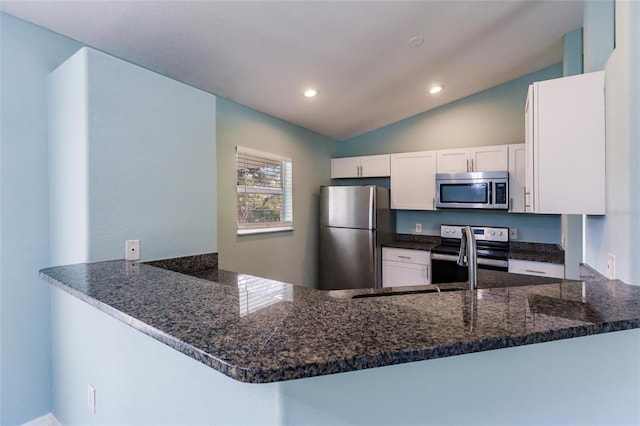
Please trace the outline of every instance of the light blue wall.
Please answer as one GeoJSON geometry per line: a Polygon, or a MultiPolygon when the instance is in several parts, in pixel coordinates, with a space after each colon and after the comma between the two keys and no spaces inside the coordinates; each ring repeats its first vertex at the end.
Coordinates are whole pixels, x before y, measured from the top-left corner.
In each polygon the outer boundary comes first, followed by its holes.
{"type": "Polygon", "coordinates": [[[149,337],[69,294],[54,288],[52,292],[53,384],[53,412],[62,426],[83,425],[269,425],[282,424],[278,390],[279,384],[254,385],[238,382],[149,337]],[[92,414],[87,407],[86,390],[89,383],[96,390],[96,413],[92,414]]]}
{"type": "Polygon", "coordinates": [[[568,76],[582,74],[583,70],[583,28],[578,28],[564,35],[563,70],[563,76],[568,76]]]}
{"type": "Polygon", "coordinates": [[[449,211],[432,211],[428,212],[412,211],[398,211],[396,218],[396,228],[398,233],[415,234],[415,224],[419,222],[422,226],[422,235],[440,235],[440,224],[504,227],[516,228],[518,233],[518,241],[559,244],[560,215],[526,215],[526,219],[521,214],[511,214],[500,212],[483,211],[485,210],[469,212],[462,210],[453,210],[449,211]]]}
{"type": "Polygon", "coordinates": [[[604,70],[606,63],[614,48],[615,30],[615,0],[587,0],[585,3],[583,20],[584,30],[584,73],[604,70]]]}
{"type": "Polygon", "coordinates": [[[336,141],[222,98],[218,98],[217,125],[218,196],[220,200],[230,200],[230,202],[219,203],[218,210],[219,217],[218,228],[219,266],[224,269],[260,276],[309,287],[317,287],[318,267],[318,238],[319,186],[328,184],[330,179],[330,160],[336,141]],[[291,158],[293,162],[293,231],[237,236],[237,209],[234,201],[237,195],[237,173],[235,159],[236,146],[243,146],[277,154],[291,158]]]}
{"type": "Polygon", "coordinates": [[[0,425],[19,424],[48,413],[51,409],[50,288],[38,278],[37,270],[49,265],[49,242],[46,75],[81,47],[79,43],[1,13],[0,18],[1,105],[0,220],[0,244],[2,251],[0,258],[0,315],[1,319],[0,340],[0,425]]]}
{"type": "MultiPolygon", "coordinates": [[[[449,104],[340,143],[337,148],[337,157],[432,150],[462,147],[524,143],[524,108],[528,86],[532,82],[561,77],[563,70],[560,64],[533,73],[449,104]]],[[[423,225],[423,235],[439,235],[439,224],[465,224],[509,227],[518,229],[518,241],[561,244],[561,224],[559,215],[510,214],[505,212],[486,212],[473,210],[440,212],[424,211],[397,211],[397,233],[413,233],[416,222],[423,225]]],[[[375,183],[367,181],[359,183],[375,183]]]]}
{"type": "Polygon", "coordinates": [[[137,239],[141,241],[142,260],[176,257],[217,251],[215,96],[129,63],[89,48],[84,48],[50,76],[51,173],[52,197],[52,241],[56,250],[52,252],[52,263],[57,264],[99,261],[124,258],[124,240],[137,239]],[[74,244],[68,244],[68,235],[83,235],[86,241],[74,244]],[[79,104],[79,108],[68,107],[70,103],[79,104]],[[80,151],[85,156],[77,158],[80,151]]]}
{"type": "Polygon", "coordinates": [[[562,77],[562,65],[558,64],[432,110],[351,139],[339,143],[336,151],[337,157],[432,150],[463,147],[524,143],[524,108],[528,86],[532,82],[562,77]]]}
{"type": "Polygon", "coordinates": [[[607,256],[612,253],[616,258],[616,277],[626,282],[640,285],[640,192],[638,186],[640,179],[640,110],[640,16],[640,2],[616,1],[615,32],[616,48],[606,64],[605,71],[606,135],[606,216],[587,217],[586,226],[586,262],[602,273],[606,273],[607,256]]]}

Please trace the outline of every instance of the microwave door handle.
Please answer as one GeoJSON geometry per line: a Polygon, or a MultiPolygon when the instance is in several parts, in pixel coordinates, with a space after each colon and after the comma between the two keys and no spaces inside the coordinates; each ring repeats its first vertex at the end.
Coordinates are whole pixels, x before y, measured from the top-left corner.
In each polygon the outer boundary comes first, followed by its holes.
{"type": "Polygon", "coordinates": [[[488,195],[489,202],[491,205],[495,205],[495,201],[493,191],[493,183],[491,180],[489,183],[489,197],[488,195]]]}

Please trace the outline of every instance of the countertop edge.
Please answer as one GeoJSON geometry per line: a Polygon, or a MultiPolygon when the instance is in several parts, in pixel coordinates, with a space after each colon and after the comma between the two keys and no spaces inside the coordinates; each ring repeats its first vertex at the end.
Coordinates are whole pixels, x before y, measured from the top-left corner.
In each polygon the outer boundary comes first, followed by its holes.
{"type": "Polygon", "coordinates": [[[150,337],[219,372],[227,376],[242,382],[253,383],[247,378],[251,377],[250,369],[238,366],[234,366],[207,353],[177,338],[154,327],[123,312],[118,310],[107,304],[100,301],[45,274],[46,268],[39,272],[39,276],[44,280],[55,287],[71,295],[103,312],[150,337]]]}
{"type": "Polygon", "coordinates": [[[148,324],[61,282],[45,273],[48,268],[40,271],[40,277],[55,287],[81,300],[150,337],[196,360],[233,379],[247,383],[270,383],[367,369],[479,352],[553,341],[604,333],[640,328],[640,318],[614,321],[563,328],[519,335],[480,339],[472,342],[461,342],[420,349],[394,352],[380,352],[376,354],[357,355],[350,358],[335,359],[318,363],[305,363],[297,365],[283,365],[278,368],[261,368],[251,365],[245,366],[233,365],[193,346],[148,324]]]}

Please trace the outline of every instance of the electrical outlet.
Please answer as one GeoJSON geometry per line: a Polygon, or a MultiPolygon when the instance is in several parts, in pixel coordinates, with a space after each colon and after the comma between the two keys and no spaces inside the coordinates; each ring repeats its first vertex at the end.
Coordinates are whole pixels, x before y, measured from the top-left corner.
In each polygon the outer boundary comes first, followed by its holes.
{"type": "Polygon", "coordinates": [[[518,235],[517,228],[509,228],[509,238],[510,240],[514,240],[518,238],[518,235]]]}
{"type": "Polygon", "coordinates": [[[611,254],[607,254],[607,268],[606,272],[608,280],[609,279],[615,279],[615,256],[611,254]]]}
{"type": "Polygon", "coordinates": [[[87,404],[89,409],[92,414],[96,414],[96,394],[95,389],[91,384],[87,384],[87,404]]]}
{"type": "Polygon", "coordinates": [[[134,261],[127,261],[126,264],[126,276],[130,276],[137,275],[140,273],[140,265],[138,262],[134,261]]]}
{"type": "Polygon", "coordinates": [[[125,260],[140,260],[140,240],[127,240],[125,243],[125,260]]]}
{"type": "Polygon", "coordinates": [[[415,232],[417,233],[421,233],[422,231],[422,224],[420,223],[416,223],[415,226],[415,232]]]}

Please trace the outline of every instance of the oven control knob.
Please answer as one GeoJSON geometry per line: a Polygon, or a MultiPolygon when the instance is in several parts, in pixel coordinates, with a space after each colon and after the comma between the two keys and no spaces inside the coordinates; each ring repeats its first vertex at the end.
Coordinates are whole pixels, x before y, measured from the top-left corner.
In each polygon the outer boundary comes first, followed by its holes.
{"type": "Polygon", "coordinates": [[[491,235],[493,236],[497,233],[495,231],[491,231],[491,235]]]}
{"type": "Polygon", "coordinates": [[[502,231],[499,231],[498,234],[498,236],[502,236],[503,232],[502,234],[502,231]]]}

